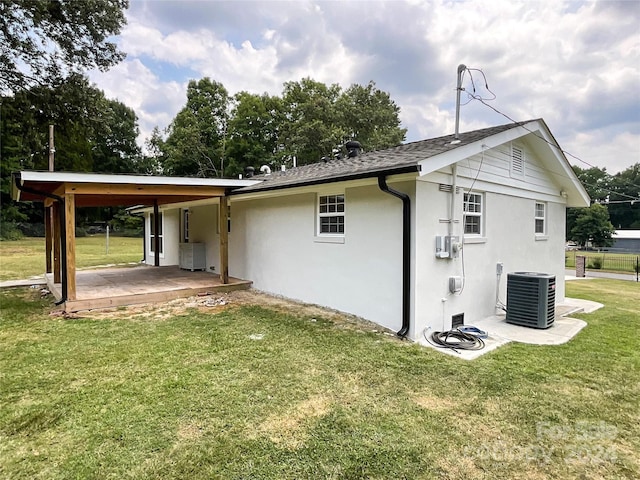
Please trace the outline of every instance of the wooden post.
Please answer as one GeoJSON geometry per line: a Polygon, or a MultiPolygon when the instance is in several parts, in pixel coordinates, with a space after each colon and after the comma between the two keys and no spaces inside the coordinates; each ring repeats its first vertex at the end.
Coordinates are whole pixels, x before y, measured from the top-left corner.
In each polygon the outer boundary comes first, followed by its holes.
{"type": "Polygon", "coordinates": [[[154,213],[153,211],[154,219],[154,228],[153,232],[154,238],[154,265],[159,268],[160,264],[160,224],[158,203],[157,200],[154,200],[154,213]]]}
{"type": "Polygon", "coordinates": [[[219,241],[220,263],[220,280],[222,284],[229,284],[228,265],[228,197],[222,195],[219,199],[219,210],[218,214],[219,226],[219,241]]]}
{"type": "Polygon", "coordinates": [[[67,290],[67,300],[76,300],[76,269],[75,246],[75,198],[74,194],[65,194],[65,208],[66,224],[64,228],[66,229],[66,264],[62,268],[66,268],[67,290]]]}
{"type": "Polygon", "coordinates": [[[52,232],[53,254],[53,265],[54,283],[61,283],[61,230],[65,226],[61,224],[60,215],[60,203],[56,201],[51,205],[52,213],[52,232]]]}
{"type": "Polygon", "coordinates": [[[53,209],[50,205],[49,207],[45,207],[45,247],[46,273],[52,273],[52,260],[53,238],[53,231],[52,222],[55,222],[55,218],[52,218],[53,213],[53,209]]]}

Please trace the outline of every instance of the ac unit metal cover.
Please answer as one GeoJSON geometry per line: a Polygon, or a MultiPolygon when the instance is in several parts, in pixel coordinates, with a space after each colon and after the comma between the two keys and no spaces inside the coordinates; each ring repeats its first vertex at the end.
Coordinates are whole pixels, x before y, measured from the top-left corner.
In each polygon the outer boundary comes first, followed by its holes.
{"type": "Polygon", "coordinates": [[[549,328],[553,325],[555,317],[555,298],[556,280],[554,275],[534,272],[514,272],[507,275],[507,307],[506,322],[511,324],[541,329],[549,328]]]}

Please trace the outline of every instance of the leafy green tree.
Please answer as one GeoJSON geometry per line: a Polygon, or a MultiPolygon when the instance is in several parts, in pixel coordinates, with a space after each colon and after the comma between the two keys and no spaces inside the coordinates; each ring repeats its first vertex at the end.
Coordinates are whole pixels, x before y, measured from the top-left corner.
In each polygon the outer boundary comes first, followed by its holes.
{"type": "Polygon", "coordinates": [[[377,88],[375,82],[371,81],[365,86],[354,84],[343,93],[338,100],[336,106],[341,123],[348,138],[359,141],[365,150],[373,150],[382,149],[398,145],[404,141],[407,130],[400,127],[400,121],[399,117],[400,109],[391,99],[389,94],[377,88]]]}
{"type": "Polygon", "coordinates": [[[606,207],[598,203],[594,203],[588,208],[582,209],[575,220],[575,224],[571,231],[571,238],[582,245],[585,245],[590,242],[597,247],[611,246],[613,242],[612,235],[615,230],[609,219],[609,214],[606,207]]]}
{"type": "Polygon", "coordinates": [[[572,166],[574,171],[592,200],[604,201],[610,193],[612,179],[606,170],[606,168],[592,167],[587,169],[583,169],[578,166],[572,166]]]}
{"type": "Polygon", "coordinates": [[[228,92],[222,84],[206,77],[198,81],[193,80],[188,83],[186,106],[178,113],[168,129],[169,135],[164,143],[163,160],[163,171],[168,175],[211,177],[222,176],[224,156],[225,139],[228,117],[227,111],[229,102],[228,92]]]}
{"type": "Polygon", "coordinates": [[[315,81],[310,78],[303,78],[300,82],[285,82],[282,98],[285,120],[281,130],[280,141],[283,145],[283,156],[297,156],[298,164],[301,165],[318,162],[323,156],[331,156],[333,150],[344,143],[347,133],[341,126],[335,107],[341,92],[341,87],[337,84],[328,86],[320,82],[315,81]]]}
{"type": "Polygon", "coordinates": [[[162,164],[163,160],[164,138],[163,140],[159,127],[155,126],[150,137],[145,140],[145,153],[141,156],[137,166],[137,172],[140,173],[154,175],[159,175],[163,173],[163,169],[162,164]]]}
{"type": "Polygon", "coordinates": [[[264,164],[274,165],[283,161],[279,153],[279,134],[283,119],[282,102],[279,97],[273,97],[266,94],[261,95],[251,94],[247,92],[240,92],[234,96],[234,105],[229,122],[225,153],[227,160],[226,174],[233,176],[243,172],[246,166],[258,166],[264,164]]]}
{"type": "MultiPolygon", "coordinates": [[[[576,175],[593,201],[604,202],[609,194],[611,186],[611,176],[606,172],[606,168],[601,169],[597,167],[585,169],[574,165],[572,167],[576,175]]],[[[576,225],[577,218],[581,215],[583,208],[567,208],[566,213],[566,232],[567,240],[571,240],[578,241],[572,235],[573,230],[576,225]]]]}
{"type": "Polygon", "coordinates": [[[101,114],[94,133],[92,158],[93,162],[93,171],[104,173],[138,173],[141,153],[140,148],[137,144],[137,137],[139,133],[136,113],[130,108],[116,100],[103,99],[100,106],[101,114]]]}
{"type": "Polygon", "coordinates": [[[2,121],[0,128],[2,139],[0,154],[2,208],[0,215],[4,222],[30,221],[39,222],[42,215],[41,208],[26,204],[15,204],[11,202],[11,172],[28,169],[48,170],[48,133],[50,123],[55,126],[55,171],[132,173],[136,171],[140,155],[139,149],[135,142],[138,130],[136,114],[129,108],[117,101],[106,99],[103,92],[90,84],[87,78],[73,73],[61,84],[55,87],[35,87],[2,99],[2,121]]]}
{"type": "Polygon", "coordinates": [[[379,90],[372,81],[365,86],[353,85],[344,92],[338,84],[326,85],[309,78],[284,84],[281,97],[240,92],[230,102],[225,88],[219,83],[205,78],[199,81],[192,80],[189,84],[186,106],[178,113],[169,128],[166,140],[158,139],[156,143],[161,152],[154,157],[161,160],[161,171],[174,175],[189,175],[212,176],[225,174],[234,176],[250,165],[256,167],[264,163],[276,168],[285,163],[291,167],[295,156],[299,166],[320,161],[324,157],[331,157],[345,151],[344,144],[349,140],[359,140],[368,151],[401,144],[407,131],[400,126],[399,109],[387,93],[379,90]]]}
{"type": "Polygon", "coordinates": [[[124,53],[118,51],[115,44],[107,39],[118,34],[126,23],[124,11],[128,8],[128,0],[91,0],[77,1],[55,0],[0,0],[0,92],[16,92],[36,86],[53,86],[72,73],[97,68],[104,71],[124,59],[124,53]]]}
{"type": "Polygon", "coordinates": [[[640,163],[636,163],[623,171],[614,175],[611,179],[611,188],[612,192],[609,198],[610,200],[608,207],[612,223],[619,229],[640,229],[640,163]]]}

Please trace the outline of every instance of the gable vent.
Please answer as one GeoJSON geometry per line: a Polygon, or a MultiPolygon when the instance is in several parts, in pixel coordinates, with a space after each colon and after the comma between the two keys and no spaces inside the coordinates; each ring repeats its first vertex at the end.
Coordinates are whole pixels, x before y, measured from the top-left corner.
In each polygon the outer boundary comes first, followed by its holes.
{"type": "Polygon", "coordinates": [[[512,145],[511,164],[511,176],[516,177],[524,177],[525,161],[524,151],[520,148],[512,145]]]}
{"type": "MultiPolygon", "coordinates": [[[[452,190],[452,185],[448,184],[439,184],[439,191],[444,192],[450,193],[452,190]]],[[[462,187],[456,187],[456,194],[459,194],[460,192],[460,188],[462,187]]]]}

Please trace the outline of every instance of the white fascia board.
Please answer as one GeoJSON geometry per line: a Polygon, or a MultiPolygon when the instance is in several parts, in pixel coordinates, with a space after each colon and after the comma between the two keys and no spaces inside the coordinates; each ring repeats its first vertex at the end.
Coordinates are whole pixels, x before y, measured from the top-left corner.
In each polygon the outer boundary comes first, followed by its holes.
{"type": "Polygon", "coordinates": [[[37,182],[56,182],[79,183],[99,183],[122,184],[157,185],[196,186],[225,187],[241,187],[254,185],[261,182],[256,180],[182,177],[153,176],[139,175],[86,173],[66,172],[30,171],[20,171],[20,178],[23,185],[26,181],[37,182]]]}
{"type": "MultiPolygon", "coordinates": [[[[567,207],[589,207],[591,203],[591,199],[570,165],[560,146],[558,145],[548,129],[543,125],[537,133],[544,138],[540,139],[535,137],[532,138],[533,143],[537,141],[543,144],[541,148],[545,148],[552,154],[556,161],[555,164],[559,166],[561,170],[561,174],[554,177],[563,179],[559,182],[561,191],[565,191],[567,195],[567,207]]],[[[555,172],[552,166],[547,166],[551,172],[555,172]]]]}
{"type": "MultiPolygon", "coordinates": [[[[345,191],[345,189],[365,186],[378,185],[377,175],[375,176],[354,180],[350,180],[342,181],[338,179],[335,181],[301,186],[254,192],[240,193],[236,193],[228,197],[232,203],[248,200],[254,200],[262,198],[269,198],[287,196],[308,193],[345,191]]],[[[394,175],[390,175],[387,179],[388,184],[416,179],[418,172],[413,172],[394,175]]]]}
{"type": "Polygon", "coordinates": [[[485,149],[490,149],[518,138],[530,133],[529,130],[533,130],[539,122],[531,122],[526,125],[515,127],[511,129],[446,152],[423,160],[419,162],[420,167],[420,177],[458,162],[481,152],[484,144],[485,149]]]}

